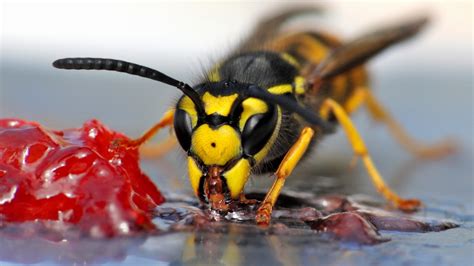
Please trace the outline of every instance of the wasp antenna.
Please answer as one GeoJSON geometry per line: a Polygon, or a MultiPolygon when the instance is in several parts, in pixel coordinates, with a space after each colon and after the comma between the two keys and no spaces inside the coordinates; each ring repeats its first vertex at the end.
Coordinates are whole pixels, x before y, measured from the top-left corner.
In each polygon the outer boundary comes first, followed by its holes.
{"type": "Polygon", "coordinates": [[[247,91],[247,96],[264,100],[278,105],[284,109],[290,112],[297,114],[313,125],[321,127],[325,132],[331,132],[334,130],[333,126],[324,120],[319,117],[312,110],[303,107],[296,102],[289,99],[280,95],[276,95],[269,92],[257,86],[250,86],[247,91]]]}
{"type": "Polygon", "coordinates": [[[115,59],[97,58],[62,58],[64,59],[59,59],[53,62],[53,66],[58,69],[89,70],[106,70],[126,73],[143,77],[164,83],[170,85],[179,89],[192,100],[199,114],[204,114],[204,109],[199,94],[189,85],[183,82],[174,79],[154,69],[133,63],[115,59]]]}

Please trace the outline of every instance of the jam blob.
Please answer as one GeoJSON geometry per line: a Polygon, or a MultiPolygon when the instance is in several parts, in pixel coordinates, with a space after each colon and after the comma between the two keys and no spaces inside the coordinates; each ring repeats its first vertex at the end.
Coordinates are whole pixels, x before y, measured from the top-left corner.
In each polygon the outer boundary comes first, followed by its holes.
{"type": "Polygon", "coordinates": [[[83,234],[98,237],[106,237],[129,234],[133,232],[155,228],[151,220],[151,211],[158,205],[164,202],[164,198],[154,184],[139,168],[139,155],[137,149],[114,144],[119,138],[121,143],[131,141],[122,134],[112,131],[96,120],[87,121],[81,128],[58,131],[46,129],[37,123],[14,119],[1,119],[0,124],[0,223],[35,221],[55,221],[76,225],[83,234]]]}

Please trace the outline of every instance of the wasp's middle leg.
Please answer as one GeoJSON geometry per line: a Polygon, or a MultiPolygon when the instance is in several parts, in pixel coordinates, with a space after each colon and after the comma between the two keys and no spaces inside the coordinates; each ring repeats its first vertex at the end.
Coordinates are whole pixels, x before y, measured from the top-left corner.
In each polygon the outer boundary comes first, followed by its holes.
{"type": "Polygon", "coordinates": [[[331,110],[344,130],[353,148],[355,155],[361,157],[369,175],[371,176],[372,181],[378,192],[384,196],[389,201],[398,208],[405,211],[411,211],[415,210],[421,206],[421,202],[416,199],[404,199],[399,196],[393,191],[390,188],[385,182],[375,166],[363,140],[356,129],[344,108],[335,101],[331,99],[326,99],[321,109],[321,114],[324,118],[331,110]]]}
{"type": "Polygon", "coordinates": [[[267,194],[261,205],[257,211],[256,217],[256,221],[258,225],[266,226],[270,223],[272,210],[274,206],[286,179],[291,173],[306,151],[314,134],[314,130],[309,127],[305,127],[302,131],[297,141],[293,145],[287,153],[283,159],[274,175],[276,179],[267,194]]]}
{"type": "Polygon", "coordinates": [[[438,158],[453,153],[456,149],[455,141],[447,140],[431,145],[424,144],[412,138],[403,128],[377,100],[370,90],[365,89],[366,103],[369,112],[374,120],[386,124],[391,134],[406,150],[420,158],[438,158]]]}
{"type": "Polygon", "coordinates": [[[344,105],[344,110],[349,114],[353,112],[361,106],[365,104],[366,105],[371,116],[375,121],[383,123],[388,127],[389,131],[395,139],[404,149],[418,157],[423,158],[438,158],[449,154],[456,150],[455,143],[452,141],[446,140],[433,145],[426,145],[412,138],[404,129],[378,101],[372,93],[367,87],[361,86],[356,89],[351,97],[344,105]]]}

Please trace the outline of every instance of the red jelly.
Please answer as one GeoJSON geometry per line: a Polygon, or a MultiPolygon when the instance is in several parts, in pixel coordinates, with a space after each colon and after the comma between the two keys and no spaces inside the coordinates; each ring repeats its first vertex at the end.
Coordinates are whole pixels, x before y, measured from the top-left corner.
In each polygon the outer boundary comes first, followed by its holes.
{"type": "Polygon", "coordinates": [[[15,222],[49,220],[75,224],[88,235],[101,237],[127,234],[142,229],[154,229],[150,216],[150,211],[163,202],[164,198],[149,178],[140,170],[138,149],[112,146],[115,139],[130,140],[125,136],[109,129],[96,120],[86,122],[82,128],[59,131],[48,130],[37,123],[13,119],[2,119],[0,123],[0,222],[15,222]]]}

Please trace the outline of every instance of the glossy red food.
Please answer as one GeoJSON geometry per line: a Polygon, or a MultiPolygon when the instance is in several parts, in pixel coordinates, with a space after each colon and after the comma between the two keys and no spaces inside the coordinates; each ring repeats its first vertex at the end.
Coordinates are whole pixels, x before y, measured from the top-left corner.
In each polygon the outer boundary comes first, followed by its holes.
{"type": "Polygon", "coordinates": [[[127,149],[120,146],[114,148],[113,142],[117,139],[129,140],[126,136],[108,129],[97,120],[92,120],[85,123],[82,128],[59,131],[48,130],[37,123],[13,119],[2,119],[0,123],[0,222],[18,222],[40,220],[52,220],[75,224],[86,234],[99,237],[126,234],[137,230],[154,228],[150,216],[150,211],[163,202],[164,198],[154,184],[139,168],[139,157],[137,149],[127,149]]]}

